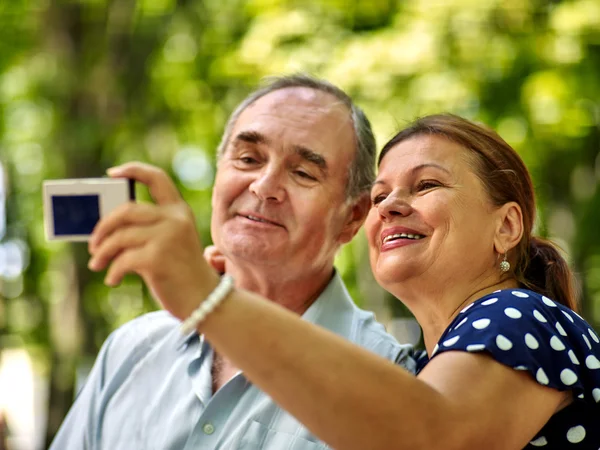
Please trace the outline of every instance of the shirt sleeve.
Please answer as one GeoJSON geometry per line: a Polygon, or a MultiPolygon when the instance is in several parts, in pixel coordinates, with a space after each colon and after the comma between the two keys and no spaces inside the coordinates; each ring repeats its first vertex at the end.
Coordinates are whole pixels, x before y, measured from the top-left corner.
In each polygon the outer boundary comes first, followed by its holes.
{"type": "Polygon", "coordinates": [[[93,438],[97,425],[99,402],[99,398],[101,394],[105,377],[105,369],[108,359],[108,354],[111,343],[114,338],[114,334],[111,334],[104,343],[83,388],[82,388],[69,412],[63,422],[58,432],[50,446],[50,450],[75,449],[93,449],[93,438]]]}
{"type": "Polygon", "coordinates": [[[591,396],[600,394],[600,375],[596,369],[600,367],[597,357],[600,353],[599,338],[584,320],[571,310],[531,291],[518,289],[500,291],[471,304],[460,313],[443,335],[431,356],[447,351],[485,352],[497,361],[515,369],[529,372],[538,383],[562,391],[571,390],[582,399],[585,392],[591,396]]]}

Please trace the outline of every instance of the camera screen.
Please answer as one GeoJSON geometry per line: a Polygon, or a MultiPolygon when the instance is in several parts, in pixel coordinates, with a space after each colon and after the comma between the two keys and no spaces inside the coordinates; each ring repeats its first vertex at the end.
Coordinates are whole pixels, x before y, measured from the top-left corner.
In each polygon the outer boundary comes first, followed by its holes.
{"type": "Polygon", "coordinates": [[[52,197],[52,202],[54,225],[54,233],[56,236],[65,235],[87,235],[91,234],[100,217],[99,200],[99,195],[56,195],[52,197]]]}

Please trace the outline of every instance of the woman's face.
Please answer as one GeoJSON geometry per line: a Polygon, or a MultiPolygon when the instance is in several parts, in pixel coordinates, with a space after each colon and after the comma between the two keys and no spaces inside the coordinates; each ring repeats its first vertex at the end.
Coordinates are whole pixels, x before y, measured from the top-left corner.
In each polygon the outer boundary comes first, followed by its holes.
{"type": "Polygon", "coordinates": [[[497,209],[491,203],[481,182],[474,172],[473,155],[459,145],[439,136],[422,135],[414,137],[399,143],[388,152],[382,161],[371,194],[372,206],[365,225],[370,249],[370,262],[376,279],[385,288],[394,293],[394,286],[410,280],[426,283],[428,287],[439,285],[441,291],[450,282],[466,282],[476,286],[498,270],[494,243],[494,235],[498,226],[497,209]]]}

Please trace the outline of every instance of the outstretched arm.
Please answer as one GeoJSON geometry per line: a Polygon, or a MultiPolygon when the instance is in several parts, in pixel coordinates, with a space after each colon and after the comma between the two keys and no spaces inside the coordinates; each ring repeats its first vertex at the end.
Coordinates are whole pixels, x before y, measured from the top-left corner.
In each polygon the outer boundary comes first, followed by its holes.
{"type": "Polygon", "coordinates": [[[237,291],[202,324],[201,330],[216,348],[244,370],[246,376],[302,422],[315,434],[335,448],[348,449],[463,449],[467,448],[522,449],[550,417],[564,398],[564,394],[539,385],[526,374],[517,372],[498,363],[486,356],[455,352],[444,353],[433,359],[418,378],[387,361],[357,347],[327,331],[300,320],[292,314],[249,293],[237,291]]]}
{"type": "MultiPolygon", "coordinates": [[[[350,449],[406,449],[523,448],[564,400],[565,394],[539,385],[527,375],[505,367],[486,356],[449,352],[435,357],[418,379],[389,362],[355,346],[327,331],[306,322],[282,308],[246,291],[235,290],[202,324],[200,329],[216,349],[244,371],[246,377],[263,390],[323,440],[335,448],[350,449]]],[[[164,308],[180,319],[185,319],[217,285],[218,277],[202,257],[202,247],[195,231],[193,216],[164,172],[142,164],[129,164],[116,171],[113,175],[133,178],[148,185],[157,205],[129,205],[114,213],[99,224],[89,245],[93,256],[90,266],[99,271],[111,263],[105,282],[110,285],[118,283],[126,272],[136,272],[142,277],[164,308]]]]}

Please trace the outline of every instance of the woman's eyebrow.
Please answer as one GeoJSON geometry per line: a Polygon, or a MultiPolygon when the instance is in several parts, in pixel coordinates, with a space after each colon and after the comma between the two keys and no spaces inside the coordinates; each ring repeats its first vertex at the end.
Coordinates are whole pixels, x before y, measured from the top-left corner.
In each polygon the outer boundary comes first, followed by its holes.
{"type": "Polygon", "coordinates": [[[432,167],[440,170],[450,175],[450,171],[446,168],[436,163],[424,163],[416,166],[411,169],[411,173],[415,173],[424,169],[432,167]]]}

